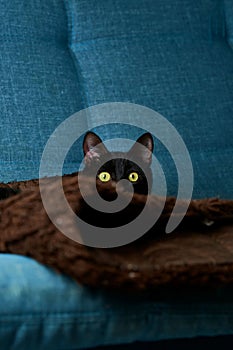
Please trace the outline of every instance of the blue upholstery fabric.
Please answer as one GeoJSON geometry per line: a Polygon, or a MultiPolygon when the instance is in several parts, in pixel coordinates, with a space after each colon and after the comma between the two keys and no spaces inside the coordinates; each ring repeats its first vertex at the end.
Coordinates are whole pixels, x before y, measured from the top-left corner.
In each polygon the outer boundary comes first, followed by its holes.
{"type": "MultiPolygon", "coordinates": [[[[37,177],[41,154],[49,136],[60,122],[75,112],[87,106],[102,102],[124,101],[138,103],[155,109],[172,122],[187,143],[194,164],[195,176],[195,197],[218,195],[233,198],[232,155],[233,148],[232,125],[233,95],[233,52],[231,47],[233,40],[233,21],[232,0],[209,0],[201,1],[183,0],[171,1],[157,0],[101,1],[88,0],[49,0],[0,0],[0,99],[1,117],[0,140],[1,151],[0,164],[0,181],[27,179],[37,177]]],[[[202,335],[232,334],[233,312],[233,302],[221,302],[216,300],[208,303],[203,299],[195,301],[153,301],[127,298],[85,288],[66,277],[59,275],[30,259],[12,255],[0,255],[0,349],[28,349],[68,350],[107,344],[127,343],[137,340],[153,340],[202,335]]],[[[170,195],[175,192],[176,174],[164,149],[157,145],[155,153],[167,171],[170,195]]],[[[110,127],[98,130],[103,138],[125,136],[136,137],[138,130],[110,127]]],[[[69,173],[75,170],[82,157],[80,149],[75,148],[69,155],[63,172],[69,173]]],[[[89,129],[94,124],[91,118],[82,121],[89,129]]]]}
{"type": "MultiPolygon", "coordinates": [[[[67,26],[65,9],[61,0],[35,0],[31,1],[23,0],[10,1],[0,0],[0,75],[1,79],[0,90],[1,123],[0,136],[0,181],[21,180],[39,177],[39,164],[42,152],[49,136],[64,119],[82,108],[80,86],[77,79],[76,72],[67,44],[67,26]]],[[[74,155],[73,166],[67,163],[66,172],[74,171],[81,156],[81,152],[74,155]]]]}
{"type": "Polygon", "coordinates": [[[130,298],[124,295],[118,296],[100,291],[94,291],[78,285],[67,277],[54,273],[47,268],[28,258],[14,255],[0,255],[1,276],[0,293],[1,297],[0,310],[0,339],[1,349],[21,350],[25,349],[42,350],[67,350],[91,347],[99,345],[127,343],[137,340],[144,341],[208,335],[232,334],[233,312],[233,303],[222,303],[218,300],[207,303],[191,297],[180,301],[172,298],[168,301],[153,302],[137,298],[130,298]]]}
{"type": "Polygon", "coordinates": [[[225,6],[225,12],[224,12],[226,20],[226,36],[227,34],[228,41],[232,48],[233,48],[233,14],[232,16],[233,10],[233,2],[230,0],[224,0],[225,6]]]}
{"type": "MultiPolygon", "coordinates": [[[[76,67],[82,79],[84,93],[85,106],[106,102],[121,101],[132,102],[150,107],[163,115],[175,126],[183,138],[190,152],[194,168],[195,183],[193,196],[197,198],[217,196],[233,199],[233,164],[232,160],[233,148],[233,51],[229,44],[232,40],[233,26],[232,1],[210,0],[203,1],[183,0],[173,1],[155,0],[104,1],[66,0],[70,28],[70,46],[76,61],[76,67]]],[[[169,157],[164,148],[156,145],[155,153],[166,172],[170,195],[176,195],[177,178],[169,157]]],[[[117,136],[104,127],[101,134],[105,137],[117,136]]],[[[120,132],[123,137],[131,135],[128,129],[121,128],[120,132]]],[[[150,131],[150,124],[144,126],[150,131]]],[[[92,126],[91,118],[88,125],[92,126]]]]}

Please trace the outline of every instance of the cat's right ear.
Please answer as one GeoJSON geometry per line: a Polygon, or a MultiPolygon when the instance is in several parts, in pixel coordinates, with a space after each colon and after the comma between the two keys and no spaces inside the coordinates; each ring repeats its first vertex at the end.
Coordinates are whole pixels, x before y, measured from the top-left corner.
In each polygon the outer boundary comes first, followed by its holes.
{"type": "Polygon", "coordinates": [[[105,154],[109,152],[108,151],[107,149],[102,142],[102,141],[99,136],[98,136],[93,132],[87,132],[84,138],[83,145],[83,150],[85,158],[85,161],[88,163],[95,158],[96,159],[98,159],[100,156],[105,154]]]}
{"type": "Polygon", "coordinates": [[[134,144],[128,153],[132,156],[138,158],[136,159],[142,160],[145,164],[150,165],[152,161],[152,155],[154,147],[153,139],[152,135],[148,132],[146,133],[145,133],[137,139],[136,143],[134,144]],[[142,148],[139,148],[137,144],[140,144],[145,147],[142,148]]]}

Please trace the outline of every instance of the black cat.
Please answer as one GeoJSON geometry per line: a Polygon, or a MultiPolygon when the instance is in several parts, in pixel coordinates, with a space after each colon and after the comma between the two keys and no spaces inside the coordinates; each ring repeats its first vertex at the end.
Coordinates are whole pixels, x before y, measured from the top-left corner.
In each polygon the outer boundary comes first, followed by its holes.
{"type": "MultiPolygon", "coordinates": [[[[140,194],[147,194],[151,192],[152,178],[152,174],[150,166],[151,164],[153,148],[153,139],[150,133],[146,133],[142,135],[128,152],[109,152],[106,147],[102,144],[102,140],[93,132],[89,132],[84,136],[83,149],[85,157],[86,165],[83,171],[83,174],[95,176],[97,183],[101,184],[102,190],[105,183],[108,184],[114,184],[123,179],[128,180],[133,186],[134,192],[140,194]],[[93,171],[94,167],[101,161],[102,165],[98,170],[97,175],[93,171]],[[146,147],[138,148],[137,146],[138,143],[146,147]],[[127,156],[131,157],[132,160],[128,160],[127,156]],[[110,157],[111,161],[106,159],[110,157]]],[[[0,199],[5,199],[14,195],[20,192],[21,188],[12,183],[12,187],[6,184],[0,184],[0,199]],[[13,189],[15,185],[17,188],[13,189]]],[[[25,183],[23,188],[30,188],[30,180],[27,187],[25,183]]],[[[35,180],[32,187],[38,186],[38,183],[34,184],[35,180]]],[[[115,197],[114,195],[111,198],[112,201],[115,197]]],[[[127,185],[125,189],[127,192],[127,185]]]]}
{"type": "MultiPolygon", "coordinates": [[[[128,152],[110,152],[105,146],[100,138],[94,132],[89,132],[84,136],[83,148],[86,164],[83,173],[89,176],[96,176],[97,190],[100,189],[99,194],[104,200],[111,201],[117,199],[117,192],[113,190],[119,180],[129,180],[124,182],[123,192],[127,192],[128,188],[127,184],[132,183],[134,193],[145,195],[150,194],[152,183],[152,172],[150,167],[152,159],[153,146],[153,139],[150,133],[143,134],[131,148],[128,152]],[[106,192],[103,190],[106,186],[106,192]],[[111,191],[107,192],[110,187],[111,191]],[[141,148],[138,144],[142,145],[141,148]]],[[[81,219],[90,224],[100,227],[116,227],[127,224],[139,215],[143,208],[140,206],[134,206],[134,210],[129,210],[130,204],[122,210],[114,213],[99,212],[98,208],[93,208],[84,202],[82,208],[78,214],[81,219]]]]}
{"type": "Polygon", "coordinates": [[[146,133],[137,139],[137,141],[128,152],[109,152],[106,147],[102,144],[102,140],[93,132],[89,132],[84,136],[83,148],[86,165],[84,171],[87,175],[93,175],[94,169],[98,168],[98,163],[104,164],[98,169],[96,176],[97,182],[106,183],[110,182],[115,183],[123,179],[128,180],[133,186],[134,192],[140,194],[147,194],[151,192],[152,180],[152,174],[150,166],[151,165],[153,148],[153,139],[151,133],[146,133]],[[138,143],[142,145],[143,147],[138,147],[138,143]],[[127,159],[129,156],[132,160],[127,159]],[[111,158],[111,160],[107,159],[111,158]]]}

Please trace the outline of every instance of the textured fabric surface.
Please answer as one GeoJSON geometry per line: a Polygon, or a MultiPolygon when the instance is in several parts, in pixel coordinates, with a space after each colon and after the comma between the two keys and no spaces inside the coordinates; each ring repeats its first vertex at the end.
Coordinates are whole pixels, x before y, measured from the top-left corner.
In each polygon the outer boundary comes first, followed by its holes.
{"type": "Polygon", "coordinates": [[[233,2],[230,0],[224,0],[225,7],[225,11],[226,25],[226,29],[227,37],[228,41],[232,48],[233,48],[233,13],[233,2]]]}
{"type": "Polygon", "coordinates": [[[2,349],[18,350],[31,348],[35,350],[66,350],[76,349],[114,343],[125,343],[137,340],[145,340],[166,339],[182,337],[191,337],[199,335],[209,335],[232,334],[233,310],[233,302],[222,302],[218,299],[207,302],[198,298],[178,300],[174,297],[170,300],[152,301],[117,295],[100,291],[93,291],[77,284],[66,277],[55,274],[43,266],[28,258],[11,255],[0,255],[1,274],[4,278],[5,283],[0,285],[1,302],[0,307],[0,339],[2,349]]]}
{"type": "MultiPolygon", "coordinates": [[[[38,176],[40,158],[47,139],[59,123],[73,113],[82,108],[80,93],[81,89],[67,43],[67,27],[66,14],[62,0],[56,0],[8,1],[0,0],[0,75],[1,79],[0,92],[1,125],[0,130],[0,181],[20,180],[33,178],[38,176]]],[[[70,160],[64,172],[70,172],[73,164],[77,167],[81,153],[77,151],[70,160]]]]}
{"type": "MultiPolygon", "coordinates": [[[[183,138],[190,152],[194,167],[195,178],[194,197],[207,197],[216,196],[233,198],[233,165],[232,161],[233,147],[233,51],[229,44],[232,40],[232,1],[211,0],[203,1],[182,0],[174,1],[155,0],[135,1],[99,1],[71,0],[65,2],[68,10],[70,43],[70,47],[74,55],[78,73],[82,78],[85,106],[104,102],[121,101],[138,103],[158,111],[174,125],[183,138]]],[[[166,172],[170,195],[176,195],[176,172],[169,157],[159,143],[155,148],[155,153],[166,172]]],[[[109,128],[102,128],[102,137],[117,136],[109,128]]],[[[121,136],[134,136],[131,130],[121,127],[121,136]]],[[[89,124],[90,128],[93,122],[90,116],[89,124]]],[[[144,126],[150,131],[150,124],[144,126]]]]}
{"type": "MultiPolygon", "coordinates": [[[[1,277],[0,282],[0,344],[7,349],[23,349],[29,347],[35,349],[69,349],[91,347],[97,345],[126,343],[136,341],[153,341],[172,338],[232,334],[232,321],[233,315],[232,290],[218,288],[232,283],[232,225],[214,226],[210,229],[202,227],[199,233],[184,230],[180,236],[172,234],[162,241],[153,243],[152,235],[147,240],[139,242],[132,250],[128,245],[117,250],[91,249],[77,244],[60,233],[50,222],[43,208],[38,189],[38,183],[32,181],[27,183],[14,184],[26,190],[1,202],[0,251],[29,255],[41,262],[68,274],[85,283],[97,287],[94,291],[79,285],[65,277],[57,274],[29,259],[14,255],[0,254],[1,277]],[[147,296],[136,297],[135,292],[143,291],[147,296]],[[106,292],[99,287],[110,288],[106,292]],[[203,286],[211,287],[205,292],[203,286]],[[125,290],[131,293],[126,295],[125,290]]],[[[228,217],[232,219],[233,200],[224,204],[222,212],[218,210],[222,205],[216,201],[204,202],[200,205],[194,201],[190,207],[187,219],[192,228],[205,217],[210,221],[214,218],[226,217],[227,208],[231,205],[228,217]],[[193,215],[195,224],[189,221],[193,215]]],[[[69,176],[63,179],[65,192],[71,206],[75,211],[80,205],[80,199],[77,195],[77,178],[69,176]]],[[[51,182],[47,192],[50,198],[56,190],[56,183],[51,182]]],[[[59,200],[57,200],[56,211],[60,217],[59,200]]],[[[67,228],[73,223],[64,220],[67,228]]],[[[91,183],[87,180],[87,185],[91,193],[91,183]]]]}
{"type": "MultiPolygon", "coordinates": [[[[43,206],[38,185],[34,183],[28,182],[28,189],[10,197],[0,202],[0,252],[27,255],[46,265],[72,277],[83,284],[98,288],[106,288],[123,292],[127,291],[132,295],[140,293],[152,295],[162,288],[169,290],[175,288],[184,289],[189,287],[212,288],[233,285],[233,200],[224,200],[212,199],[191,201],[186,213],[185,201],[176,201],[179,208],[176,218],[186,215],[181,224],[169,235],[165,234],[165,228],[171,213],[174,206],[175,197],[168,197],[163,208],[164,201],[159,197],[152,195],[148,198],[144,195],[135,194],[128,207],[116,214],[107,214],[92,210],[89,206],[84,204],[77,175],[62,177],[63,187],[66,198],[73,211],[82,219],[95,227],[105,226],[108,239],[103,238],[96,228],[94,232],[95,238],[90,241],[90,229],[75,221],[68,215],[64,215],[65,210],[62,201],[63,194],[59,193],[57,177],[46,181],[41,189],[42,197],[52,198],[50,213],[51,222],[43,206]],[[150,228],[144,236],[132,242],[132,228],[124,232],[124,246],[119,246],[122,242],[120,231],[114,233],[109,227],[117,227],[135,219],[149,199],[144,220],[151,223],[150,228]],[[54,224],[60,222],[63,231],[66,235],[62,234],[54,224]],[[157,222],[154,218],[163,207],[160,218],[157,222]],[[96,242],[100,248],[94,248],[96,242]],[[73,241],[70,236],[79,241],[73,241]],[[86,246],[77,242],[83,242],[86,246]],[[103,249],[107,247],[112,249],[103,249]]],[[[91,202],[96,201],[96,180],[85,175],[82,182],[82,191],[91,202]]],[[[104,199],[109,199],[116,193],[114,185],[98,184],[98,192],[104,199]]],[[[129,193],[118,190],[118,198],[128,198],[129,193]]],[[[21,183],[13,183],[12,187],[21,187],[21,183]]],[[[139,234],[143,234],[141,226],[139,234]]]]}
{"type": "MultiPolygon", "coordinates": [[[[195,166],[195,196],[211,196],[232,197],[233,192],[232,163],[232,133],[233,55],[229,45],[232,41],[232,1],[211,0],[194,2],[190,0],[168,1],[159,0],[101,1],[65,0],[67,14],[62,0],[16,0],[12,1],[0,0],[0,98],[1,116],[0,139],[1,150],[0,165],[0,181],[8,181],[38,177],[39,160],[47,139],[61,121],[81,108],[101,102],[123,101],[134,102],[153,108],[170,120],[181,134],[188,146],[195,166]]],[[[136,300],[84,288],[65,277],[58,275],[28,258],[0,254],[1,273],[0,280],[0,343],[2,349],[70,349],[143,340],[151,340],[204,335],[232,334],[233,310],[232,301],[180,300],[159,301],[136,300]]],[[[157,156],[167,170],[170,194],[174,193],[176,174],[162,148],[157,144],[157,156]]],[[[135,139],[137,132],[130,129],[103,129],[101,137],[129,136],[135,139]]],[[[82,152],[76,149],[67,161],[64,172],[75,171],[82,152]]],[[[82,121],[88,128],[92,127],[92,118],[82,121]]]]}

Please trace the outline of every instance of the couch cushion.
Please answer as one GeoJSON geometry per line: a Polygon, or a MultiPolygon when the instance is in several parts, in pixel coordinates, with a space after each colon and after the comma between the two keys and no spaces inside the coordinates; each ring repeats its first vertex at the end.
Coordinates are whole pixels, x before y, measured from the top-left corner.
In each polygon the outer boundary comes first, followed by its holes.
{"type": "MultiPolygon", "coordinates": [[[[208,0],[204,1],[181,0],[177,1],[149,0],[120,1],[109,0],[105,2],[66,0],[70,29],[70,47],[73,52],[77,68],[81,76],[85,95],[85,106],[106,102],[120,101],[137,103],[154,109],[167,118],[176,128],[183,138],[189,150],[193,162],[195,179],[194,194],[195,198],[216,196],[233,198],[233,165],[232,161],[233,147],[233,51],[229,44],[232,40],[232,27],[233,15],[231,1],[208,0]]],[[[169,156],[161,145],[156,144],[155,153],[163,167],[167,177],[169,195],[176,195],[177,176],[169,156]]],[[[118,132],[108,127],[99,132],[103,138],[120,136],[136,138],[136,131],[129,132],[129,128],[118,128],[118,132]]],[[[93,120],[89,117],[89,127],[93,127],[93,120]]],[[[150,130],[150,125],[145,125],[145,129],[150,130]]]]}
{"type": "MultiPolygon", "coordinates": [[[[35,178],[39,176],[39,163],[43,149],[48,138],[58,124],[71,114],[82,108],[80,88],[76,72],[67,43],[67,27],[66,14],[62,0],[34,0],[29,2],[26,0],[0,1],[0,45],[1,49],[0,56],[0,74],[1,78],[0,91],[1,124],[0,133],[0,145],[1,149],[0,166],[0,181],[6,181],[35,178]]],[[[77,170],[77,164],[80,160],[81,152],[75,152],[74,157],[70,157],[63,172],[69,172],[77,170]]]]}
{"type": "MultiPolygon", "coordinates": [[[[232,197],[233,188],[231,175],[232,134],[230,114],[232,110],[232,77],[233,67],[232,52],[221,30],[224,20],[223,11],[211,5],[216,1],[194,2],[183,0],[166,2],[159,0],[104,2],[66,0],[69,19],[70,37],[67,37],[66,13],[61,0],[0,1],[1,84],[0,89],[0,99],[2,127],[0,131],[1,149],[1,181],[19,180],[37,177],[41,154],[48,138],[58,124],[71,114],[84,107],[101,102],[123,101],[139,103],[155,109],[166,116],[177,128],[189,147],[195,167],[196,182],[195,196],[219,195],[232,197]],[[215,30],[210,30],[210,18],[214,18],[215,30]],[[68,48],[68,38],[73,52],[73,61],[68,48]]],[[[125,343],[137,340],[153,340],[202,335],[232,334],[233,303],[216,301],[207,304],[206,300],[192,301],[150,301],[105,293],[84,288],[66,277],[59,275],[30,259],[12,255],[0,254],[1,273],[0,284],[0,344],[3,349],[72,349],[107,344],[125,343]]],[[[74,171],[81,156],[81,151],[72,153],[64,172],[74,171]]],[[[103,137],[127,135],[130,130],[117,129],[111,136],[107,128],[102,131],[103,137]]],[[[168,169],[170,165],[164,152],[161,148],[158,155],[168,169]]],[[[175,172],[171,172],[170,183],[170,193],[174,192],[175,172]]],[[[92,128],[92,118],[83,121],[87,128],[92,128]]],[[[130,135],[135,137],[138,130],[130,135]]]]}
{"type": "Polygon", "coordinates": [[[215,335],[232,334],[233,310],[233,303],[226,300],[222,304],[221,297],[206,303],[207,299],[194,296],[180,299],[172,298],[167,299],[161,297],[154,301],[103,292],[89,289],[77,284],[65,276],[57,274],[47,268],[28,258],[15,255],[0,254],[1,277],[0,282],[0,338],[1,348],[15,350],[21,349],[48,350],[70,350],[109,344],[127,343],[138,340],[144,341],[206,335],[215,335]]]}

